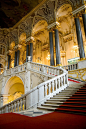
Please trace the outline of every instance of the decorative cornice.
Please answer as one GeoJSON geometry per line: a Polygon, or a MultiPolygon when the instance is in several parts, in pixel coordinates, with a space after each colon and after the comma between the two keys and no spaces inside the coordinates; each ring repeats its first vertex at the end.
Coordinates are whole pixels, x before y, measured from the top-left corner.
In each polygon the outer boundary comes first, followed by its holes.
{"type": "Polygon", "coordinates": [[[22,45],[19,44],[15,46],[14,49],[21,49],[22,45]]]}
{"type": "Polygon", "coordinates": [[[74,15],[75,15],[80,12],[84,10],[85,8],[86,10],[86,5],[84,5],[78,8],[72,12],[73,14],[74,15]]]}
{"type": "Polygon", "coordinates": [[[48,29],[49,30],[56,27],[56,28],[60,27],[60,23],[56,21],[57,22],[55,22],[51,24],[47,27],[48,29]]]}
{"type": "Polygon", "coordinates": [[[26,41],[27,42],[31,40],[34,40],[34,37],[31,36],[27,38],[26,41]]]}

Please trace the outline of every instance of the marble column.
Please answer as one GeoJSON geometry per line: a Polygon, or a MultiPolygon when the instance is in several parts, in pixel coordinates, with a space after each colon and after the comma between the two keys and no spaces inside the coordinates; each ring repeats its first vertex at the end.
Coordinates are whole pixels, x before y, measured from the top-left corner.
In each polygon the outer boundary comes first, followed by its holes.
{"type": "Polygon", "coordinates": [[[8,54],[8,70],[10,68],[11,58],[10,54],[9,56],[8,54]]]}
{"type": "Polygon", "coordinates": [[[30,50],[31,62],[33,59],[33,43],[30,43],[30,50]]]}
{"type": "Polygon", "coordinates": [[[79,18],[75,18],[76,30],[78,43],[79,51],[80,59],[81,59],[85,58],[85,54],[84,50],[83,41],[81,29],[80,24],[79,18]]]}
{"type": "Polygon", "coordinates": [[[17,65],[17,51],[15,51],[15,55],[14,66],[15,68],[17,65]]]}
{"type": "Polygon", "coordinates": [[[26,48],[26,62],[28,62],[27,56],[29,56],[29,45],[27,45],[26,48]]]}
{"type": "Polygon", "coordinates": [[[85,34],[85,39],[86,37],[86,14],[82,14],[83,22],[85,34]]]}
{"type": "Polygon", "coordinates": [[[17,67],[19,65],[19,61],[20,55],[20,50],[18,50],[17,53],[17,67]]]}
{"type": "Polygon", "coordinates": [[[56,66],[57,66],[61,65],[60,54],[60,47],[59,43],[60,45],[59,40],[59,34],[58,29],[55,29],[55,43],[56,55],[56,66]]]}
{"type": "Polygon", "coordinates": [[[50,66],[54,66],[54,53],[53,40],[53,32],[51,31],[49,32],[49,36],[50,48],[50,66]]]}

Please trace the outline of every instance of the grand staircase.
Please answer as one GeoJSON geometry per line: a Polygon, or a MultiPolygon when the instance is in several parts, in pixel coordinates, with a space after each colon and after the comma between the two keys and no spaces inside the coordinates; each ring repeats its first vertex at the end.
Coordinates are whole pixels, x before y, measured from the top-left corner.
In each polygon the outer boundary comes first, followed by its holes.
{"type": "Polygon", "coordinates": [[[54,111],[63,112],[75,113],[82,114],[86,114],[86,85],[85,83],[83,87],[83,83],[79,83],[81,84],[75,84],[71,85],[68,87],[63,91],[55,95],[49,99],[40,106],[39,105],[38,109],[42,109],[54,111]]]}
{"type": "Polygon", "coordinates": [[[65,112],[73,113],[78,114],[82,114],[86,115],[86,84],[78,90],[76,90],[78,91],[74,93],[70,98],[65,101],[67,102],[65,102],[61,105],[60,106],[57,110],[56,108],[56,111],[65,112]]]}
{"type": "Polygon", "coordinates": [[[55,111],[59,112],[63,112],[70,113],[79,114],[86,115],[86,84],[81,82],[82,83],[71,83],[66,89],[55,95],[49,99],[48,99],[42,104],[40,105],[42,106],[38,106],[37,109],[34,109],[34,108],[30,110],[19,112],[19,114],[20,114],[33,117],[36,116],[42,115],[48,113],[55,111]]]}

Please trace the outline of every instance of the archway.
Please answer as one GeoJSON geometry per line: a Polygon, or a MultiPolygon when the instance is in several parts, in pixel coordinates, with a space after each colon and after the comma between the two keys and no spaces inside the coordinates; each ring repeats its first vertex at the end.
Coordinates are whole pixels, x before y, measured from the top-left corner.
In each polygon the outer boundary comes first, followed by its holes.
{"type": "Polygon", "coordinates": [[[57,14],[57,19],[60,24],[59,33],[60,31],[60,52],[62,52],[62,53],[61,59],[63,63],[62,64],[62,65],[66,65],[68,64],[68,60],[71,59],[72,61],[72,58],[76,58],[80,55],[78,53],[78,49],[77,45],[75,50],[74,42],[78,42],[77,41],[76,35],[75,37],[76,32],[74,28],[75,23],[74,22],[74,18],[72,16],[72,8],[70,4],[65,4],[63,5],[58,9],[57,14]],[[63,54],[64,50],[65,52],[65,54],[63,54]],[[64,59],[62,60],[63,57],[62,56],[64,56],[64,59]]]}
{"type": "Polygon", "coordinates": [[[3,101],[3,105],[4,105],[20,97],[25,93],[24,86],[23,82],[22,81],[19,77],[15,76],[13,77],[11,77],[7,82],[5,86],[4,93],[5,97],[3,101]]]}
{"type": "Polygon", "coordinates": [[[33,44],[33,60],[34,62],[43,64],[50,65],[50,63],[47,59],[47,54],[49,51],[49,32],[47,31],[47,27],[48,25],[46,21],[45,20],[41,20],[38,22],[37,23],[34,27],[32,33],[32,37],[34,37],[33,44]]]}

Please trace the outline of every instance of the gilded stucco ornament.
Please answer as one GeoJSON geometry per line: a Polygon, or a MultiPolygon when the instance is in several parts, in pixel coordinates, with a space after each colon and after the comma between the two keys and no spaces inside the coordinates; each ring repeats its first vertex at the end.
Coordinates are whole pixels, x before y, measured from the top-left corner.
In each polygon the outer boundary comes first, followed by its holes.
{"type": "Polygon", "coordinates": [[[79,69],[70,71],[68,72],[68,76],[73,78],[83,80],[81,81],[86,81],[86,68],[82,68],[84,69],[79,69]]]}

